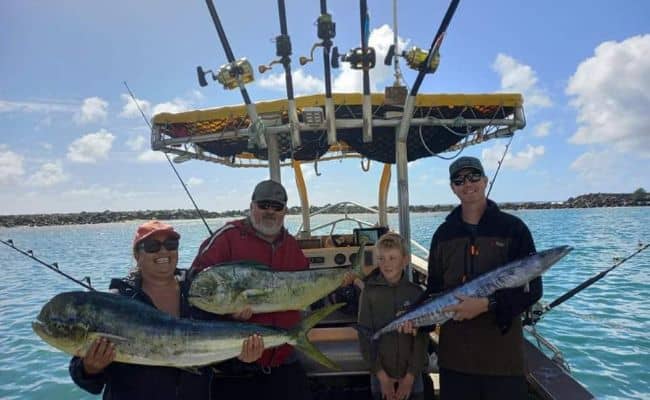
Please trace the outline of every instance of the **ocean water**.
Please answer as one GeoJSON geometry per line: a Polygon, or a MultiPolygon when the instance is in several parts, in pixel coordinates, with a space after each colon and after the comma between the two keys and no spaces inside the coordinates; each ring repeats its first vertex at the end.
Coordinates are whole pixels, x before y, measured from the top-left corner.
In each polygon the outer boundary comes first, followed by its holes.
{"type": "MultiPolygon", "coordinates": [[[[646,250],[617,268],[597,283],[551,311],[537,324],[537,330],[561,350],[573,373],[598,399],[650,399],[650,250],[646,250]]],[[[31,323],[44,303],[58,292],[81,289],[77,285],[6,246],[0,244],[0,268],[3,274],[0,282],[0,399],[86,399],[97,398],[77,388],[70,380],[67,369],[69,357],[41,341],[31,330],[31,323]]],[[[550,302],[573,287],[614,264],[614,257],[625,257],[637,249],[638,243],[650,241],[650,208],[602,208],[597,209],[545,210],[525,210],[516,212],[530,227],[538,249],[567,244],[576,249],[544,275],[544,302],[550,302]]],[[[0,228],[0,239],[12,238],[18,248],[33,250],[35,255],[50,263],[58,262],[62,270],[77,278],[90,277],[94,287],[104,290],[112,277],[121,277],[134,265],[130,251],[132,237],[138,222],[74,226],[0,228]]],[[[174,221],[174,226],[182,234],[179,265],[184,268],[191,262],[202,239],[208,235],[201,221],[174,221]]],[[[411,214],[412,238],[427,248],[433,232],[444,218],[446,213],[411,214]]],[[[290,231],[295,232],[300,222],[297,216],[289,216],[286,221],[290,231]]],[[[341,216],[321,216],[314,226],[341,216]]],[[[208,220],[213,229],[221,225],[225,219],[208,220]]],[[[398,224],[397,215],[391,215],[389,223],[393,228],[398,224]]],[[[373,215],[354,216],[373,222],[373,215]]]]}

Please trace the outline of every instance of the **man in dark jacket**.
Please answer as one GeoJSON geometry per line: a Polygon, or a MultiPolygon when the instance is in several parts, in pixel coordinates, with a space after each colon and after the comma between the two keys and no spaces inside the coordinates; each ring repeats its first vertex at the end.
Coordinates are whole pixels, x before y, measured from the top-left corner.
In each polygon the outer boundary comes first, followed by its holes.
{"type": "MultiPolygon", "coordinates": [[[[524,373],[523,333],[520,314],[538,300],[542,294],[542,278],[536,278],[524,287],[500,290],[486,298],[475,298],[460,296],[458,304],[448,307],[447,311],[455,313],[453,319],[442,325],[440,331],[438,360],[440,371],[441,399],[525,399],[527,391],[524,373]]],[[[451,164],[449,168],[452,192],[460,199],[460,205],[453,210],[432,236],[429,258],[427,294],[434,294],[452,289],[482,274],[514,260],[525,257],[535,252],[534,242],[528,228],[519,218],[500,211],[496,203],[487,199],[485,193],[488,181],[480,161],[473,157],[461,157],[451,164]]]]}

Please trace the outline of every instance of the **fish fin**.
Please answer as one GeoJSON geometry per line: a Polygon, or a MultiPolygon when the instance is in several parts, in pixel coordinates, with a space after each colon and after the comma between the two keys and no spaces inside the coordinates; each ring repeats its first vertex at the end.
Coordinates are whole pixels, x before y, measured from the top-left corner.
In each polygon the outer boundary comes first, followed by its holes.
{"type": "Polygon", "coordinates": [[[343,303],[338,303],[323,308],[316,311],[304,318],[300,325],[290,331],[289,335],[295,339],[295,347],[313,360],[333,370],[340,370],[341,368],[328,358],[312,343],[307,339],[307,332],[323,319],[333,312],[346,305],[343,303]]]}
{"type": "Polygon", "coordinates": [[[88,336],[91,341],[93,341],[96,339],[101,338],[105,338],[115,344],[123,344],[128,342],[127,338],[112,334],[101,332],[91,332],[88,336]]]}
{"type": "Polygon", "coordinates": [[[240,295],[247,298],[252,298],[256,297],[265,296],[273,292],[273,290],[271,289],[247,289],[243,291],[242,291],[240,295]]]}

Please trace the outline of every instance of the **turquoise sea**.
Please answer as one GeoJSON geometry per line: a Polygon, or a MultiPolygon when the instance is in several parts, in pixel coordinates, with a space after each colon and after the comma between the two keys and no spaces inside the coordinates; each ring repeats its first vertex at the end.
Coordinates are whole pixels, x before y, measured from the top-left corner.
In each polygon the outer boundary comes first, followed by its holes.
{"type": "MultiPolygon", "coordinates": [[[[573,375],[600,399],[650,399],[650,250],[646,250],[614,270],[599,282],[553,310],[537,325],[537,330],[559,348],[570,365],[573,375]]],[[[73,283],[4,245],[0,245],[0,267],[4,275],[0,281],[0,399],[89,399],[94,397],[77,388],[71,381],[67,371],[69,357],[44,343],[32,332],[30,324],[44,303],[58,292],[81,289],[73,283]]],[[[638,243],[650,241],[650,208],[600,208],[602,209],[529,210],[516,212],[530,227],[538,249],[567,244],[576,249],[544,276],[544,301],[549,302],[590,277],[614,264],[614,257],[625,257],[637,249],[638,243]]],[[[34,250],[35,255],[49,262],[58,262],[62,270],[78,278],[89,276],[97,289],[105,289],[111,277],[122,277],[133,264],[130,252],[131,239],[138,222],[74,226],[0,228],[0,239],[13,239],[17,247],[34,250]]],[[[181,235],[180,266],[188,266],[207,231],[201,221],[173,221],[181,235]]],[[[427,248],[432,234],[444,217],[444,213],[411,214],[412,237],[427,248]]],[[[288,216],[287,225],[293,233],[298,228],[299,219],[288,216]]],[[[209,220],[213,228],[220,226],[225,220],[209,220]]],[[[397,227],[397,216],[393,215],[389,221],[392,227],[397,227]]],[[[338,217],[325,215],[317,224],[338,217]]],[[[373,221],[373,215],[357,215],[362,219],[373,221]]]]}

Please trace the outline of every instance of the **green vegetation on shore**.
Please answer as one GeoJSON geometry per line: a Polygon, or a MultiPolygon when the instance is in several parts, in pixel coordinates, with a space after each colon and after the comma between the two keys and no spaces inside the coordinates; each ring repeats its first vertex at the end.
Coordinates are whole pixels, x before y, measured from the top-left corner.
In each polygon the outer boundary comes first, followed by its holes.
{"type": "MultiPolygon", "coordinates": [[[[0,226],[8,227],[19,226],[36,226],[59,225],[90,224],[156,219],[164,220],[195,219],[199,217],[194,209],[174,210],[115,211],[91,212],[56,214],[0,215],[0,226]]],[[[632,193],[599,193],[582,195],[563,202],[538,202],[500,203],[500,208],[513,210],[526,209],[594,208],[599,207],[650,206],[650,194],[641,188],[632,193]]],[[[202,210],[201,212],[205,218],[236,218],[246,214],[247,209],[218,212],[202,210]]],[[[431,212],[450,211],[455,205],[418,205],[410,207],[411,212],[431,212]]],[[[326,212],[332,214],[355,213],[367,213],[367,210],[357,207],[348,205],[334,208],[326,212]]],[[[311,206],[309,212],[313,213],[330,206],[328,204],[322,207],[311,206]]],[[[300,214],[301,207],[291,207],[288,214],[300,214]]],[[[389,213],[397,213],[397,207],[392,206],[387,208],[389,213]]]]}

